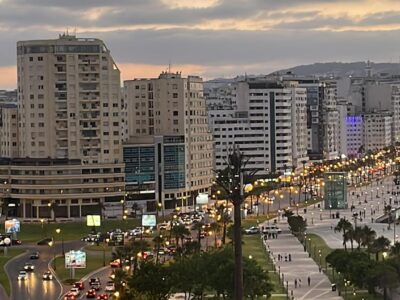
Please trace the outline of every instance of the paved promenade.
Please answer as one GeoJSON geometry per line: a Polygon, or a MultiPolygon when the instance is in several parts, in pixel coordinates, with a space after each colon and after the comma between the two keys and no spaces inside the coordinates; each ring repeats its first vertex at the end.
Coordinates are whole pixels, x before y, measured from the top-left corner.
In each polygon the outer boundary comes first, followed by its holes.
{"type": "Polygon", "coordinates": [[[288,284],[289,295],[293,297],[290,299],[303,300],[317,300],[322,299],[326,300],[343,299],[342,297],[339,297],[337,292],[331,292],[331,284],[328,278],[323,272],[319,272],[319,268],[315,262],[310,258],[308,257],[308,253],[304,251],[303,245],[290,233],[286,221],[281,221],[277,224],[282,230],[277,239],[269,239],[264,242],[266,248],[269,248],[272,257],[275,262],[276,270],[282,275],[285,283],[285,288],[288,284]],[[285,256],[291,254],[291,261],[285,261],[285,256]],[[284,257],[279,261],[278,259],[278,254],[284,257]],[[310,286],[308,286],[308,276],[311,279],[310,286]],[[297,289],[295,286],[295,280],[297,280],[297,289]]]}

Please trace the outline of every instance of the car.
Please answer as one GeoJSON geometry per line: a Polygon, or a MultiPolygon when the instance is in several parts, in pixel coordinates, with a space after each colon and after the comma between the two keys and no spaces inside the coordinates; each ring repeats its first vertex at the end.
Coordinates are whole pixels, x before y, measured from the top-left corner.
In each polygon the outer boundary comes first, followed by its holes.
{"type": "Polygon", "coordinates": [[[25,271],[29,272],[33,272],[35,268],[33,264],[29,263],[25,263],[24,268],[25,271]]]}
{"type": "Polygon", "coordinates": [[[143,251],[142,256],[144,260],[150,260],[154,258],[154,253],[150,251],[143,251]]]}
{"type": "Polygon", "coordinates": [[[120,268],[122,264],[121,265],[121,260],[119,259],[117,259],[111,262],[110,263],[111,268],[120,268]]]}
{"type": "Polygon", "coordinates": [[[50,238],[45,238],[37,242],[37,245],[49,245],[49,243],[53,240],[50,238]]]}
{"type": "Polygon", "coordinates": [[[167,222],[162,223],[158,224],[159,231],[160,230],[169,230],[170,228],[170,224],[167,222]]]}
{"type": "Polygon", "coordinates": [[[103,293],[103,294],[98,295],[96,299],[99,300],[108,300],[109,298],[107,294],[103,293]]]}
{"type": "Polygon", "coordinates": [[[27,272],[22,270],[18,273],[18,278],[19,282],[21,279],[21,281],[23,280],[27,280],[27,272]]]}
{"type": "Polygon", "coordinates": [[[78,297],[80,295],[80,291],[79,288],[75,287],[73,287],[72,289],[71,287],[70,293],[71,293],[76,297],[78,297]]]}
{"type": "Polygon", "coordinates": [[[94,283],[98,283],[96,282],[100,283],[100,278],[96,277],[93,277],[89,279],[89,285],[92,285],[94,283]]]}
{"type": "Polygon", "coordinates": [[[21,245],[22,243],[22,241],[17,239],[11,239],[11,245],[21,245]]]}
{"type": "Polygon", "coordinates": [[[84,290],[85,287],[83,282],[75,282],[73,286],[74,288],[78,288],[80,290],[84,290]]]}
{"type": "Polygon", "coordinates": [[[69,292],[65,294],[63,299],[66,300],[74,300],[78,298],[73,294],[74,293],[69,292]]]}
{"type": "Polygon", "coordinates": [[[49,271],[47,271],[43,274],[42,279],[45,280],[52,280],[53,278],[53,276],[51,272],[49,271]]]}
{"type": "Polygon", "coordinates": [[[39,259],[39,252],[34,252],[30,255],[30,259],[39,259]]]}
{"type": "Polygon", "coordinates": [[[140,227],[138,227],[134,229],[129,231],[129,236],[134,236],[134,237],[142,235],[144,233],[142,228],[140,227]]]}
{"type": "Polygon", "coordinates": [[[281,229],[279,228],[275,225],[266,225],[268,226],[263,226],[262,231],[263,234],[276,233],[281,233],[281,229]]]}
{"type": "Polygon", "coordinates": [[[93,289],[89,289],[86,293],[86,298],[96,298],[96,291],[93,289]]]}
{"type": "Polygon", "coordinates": [[[258,234],[260,231],[258,227],[253,226],[244,230],[245,234],[258,234]]]}
{"type": "Polygon", "coordinates": [[[113,281],[108,281],[105,287],[105,291],[108,292],[114,292],[115,290],[115,285],[113,281]]]}
{"type": "Polygon", "coordinates": [[[95,290],[98,291],[101,289],[101,285],[100,281],[95,282],[91,283],[90,284],[90,288],[95,290]]]}

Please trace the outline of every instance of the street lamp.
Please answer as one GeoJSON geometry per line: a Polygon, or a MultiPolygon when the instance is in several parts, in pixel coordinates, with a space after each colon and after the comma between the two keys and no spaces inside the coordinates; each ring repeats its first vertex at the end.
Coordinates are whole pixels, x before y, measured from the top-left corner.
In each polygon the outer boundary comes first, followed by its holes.
{"type": "MultiPolygon", "coordinates": [[[[61,235],[62,249],[62,256],[65,256],[64,245],[63,235],[61,234],[60,237],[61,235]]],[[[56,231],[57,234],[60,234],[61,232],[61,229],[59,228],[57,228],[56,231]]]]}
{"type": "MultiPolygon", "coordinates": [[[[54,269],[56,272],[56,259],[55,248],[54,246],[53,257],[53,261],[54,269]]],[[[54,244],[55,247],[55,244],[53,240],[52,240],[48,242],[49,247],[52,248],[54,244]]]]}

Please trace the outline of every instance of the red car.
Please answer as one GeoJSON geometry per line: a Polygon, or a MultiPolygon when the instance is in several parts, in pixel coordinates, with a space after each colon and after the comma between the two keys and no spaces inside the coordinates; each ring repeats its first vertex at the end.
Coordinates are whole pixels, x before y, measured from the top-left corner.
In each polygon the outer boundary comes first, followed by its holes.
{"type": "Polygon", "coordinates": [[[68,294],[65,294],[63,299],[66,300],[76,300],[76,298],[74,294],[70,292],[66,293],[68,294]]]}
{"type": "Polygon", "coordinates": [[[99,295],[98,295],[96,299],[99,300],[108,300],[109,299],[107,294],[101,294],[99,295]]]}
{"type": "Polygon", "coordinates": [[[96,291],[94,289],[90,289],[86,294],[86,298],[96,298],[96,291]]]}
{"type": "Polygon", "coordinates": [[[82,282],[75,282],[74,285],[74,287],[79,289],[80,290],[84,290],[85,286],[84,288],[84,283],[82,282]]]}
{"type": "Polygon", "coordinates": [[[115,260],[111,262],[110,261],[110,266],[113,268],[120,268],[121,266],[121,260],[119,259],[117,259],[115,260]]]}

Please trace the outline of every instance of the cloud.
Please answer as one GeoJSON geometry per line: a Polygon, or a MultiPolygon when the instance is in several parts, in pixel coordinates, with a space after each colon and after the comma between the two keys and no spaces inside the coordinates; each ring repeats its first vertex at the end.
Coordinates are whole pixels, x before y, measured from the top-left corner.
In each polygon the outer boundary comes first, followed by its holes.
{"type": "MultiPolygon", "coordinates": [[[[347,61],[368,59],[382,61],[396,58],[400,43],[395,37],[400,33],[400,2],[396,0],[213,0],[18,0],[0,0],[0,67],[9,69],[16,61],[16,41],[23,40],[57,38],[59,33],[76,28],[78,37],[95,37],[104,40],[122,71],[125,78],[133,76],[137,77],[156,76],[170,61],[185,72],[198,74],[207,77],[241,73],[264,73],[293,65],[324,61],[347,61]]],[[[0,88],[9,84],[9,77],[0,76],[0,88]]]]}

